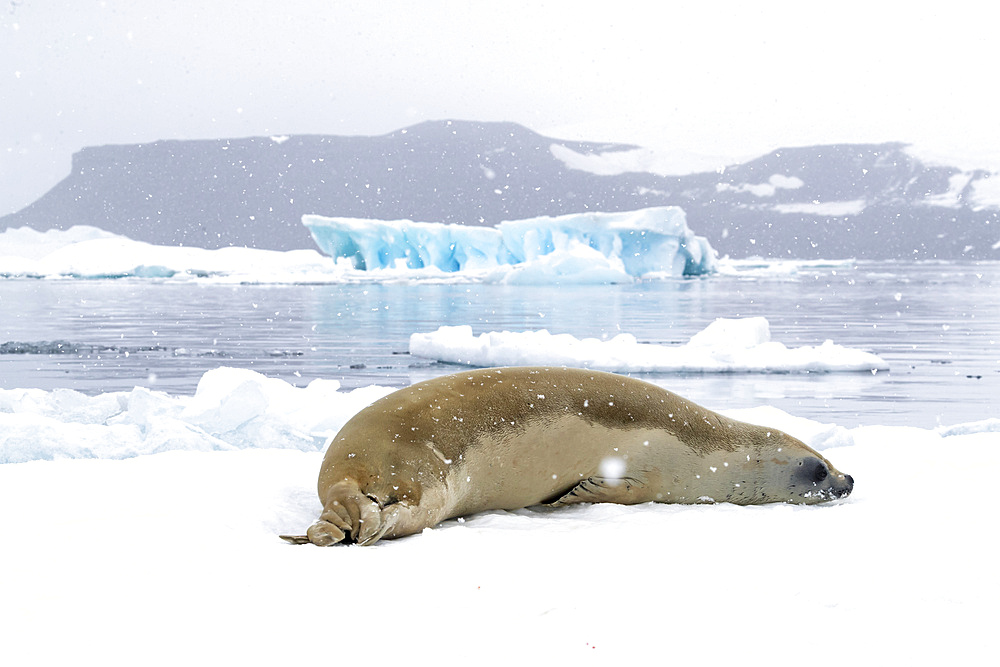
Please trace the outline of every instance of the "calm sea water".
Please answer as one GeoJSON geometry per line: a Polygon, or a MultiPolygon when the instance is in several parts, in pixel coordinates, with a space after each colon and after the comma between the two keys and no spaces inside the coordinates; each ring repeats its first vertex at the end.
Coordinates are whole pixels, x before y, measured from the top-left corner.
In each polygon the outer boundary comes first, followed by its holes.
{"type": "Polygon", "coordinates": [[[346,388],[375,384],[402,386],[461,368],[406,355],[409,335],[447,325],[470,324],[475,331],[545,329],[601,338],[628,331],[642,341],[669,345],[682,343],[717,317],[766,316],[774,339],[789,346],[818,345],[825,340],[873,351],[888,361],[892,370],[876,374],[647,374],[639,375],[716,410],[771,404],[796,415],[847,426],[866,424],[939,426],[1000,416],[1000,264],[862,263],[800,270],[789,275],[725,276],[608,286],[526,286],[398,284],[273,286],[177,284],[122,280],[98,281],[1,280],[0,290],[0,387],[69,388],[92,394],[145,386],[173,393],[192,393],[203,372],[222,365],[247,368],[303,386],[317,377],[339,379],[346,388]],[[48,342],[65,341],[57,352],[48,342]]]}

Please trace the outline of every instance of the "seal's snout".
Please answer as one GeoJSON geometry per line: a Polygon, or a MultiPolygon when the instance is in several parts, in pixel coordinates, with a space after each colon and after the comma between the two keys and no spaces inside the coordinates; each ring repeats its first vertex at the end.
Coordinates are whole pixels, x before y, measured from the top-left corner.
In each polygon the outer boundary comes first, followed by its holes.
{"type": "Polygon", "coordinates": [[[851,494],[853,490],[854,484],[854,480],[852,476],[848,474],[844,474],[844,486],[841,491],[840,489],[839,498],[845,498],[851,494]]]}

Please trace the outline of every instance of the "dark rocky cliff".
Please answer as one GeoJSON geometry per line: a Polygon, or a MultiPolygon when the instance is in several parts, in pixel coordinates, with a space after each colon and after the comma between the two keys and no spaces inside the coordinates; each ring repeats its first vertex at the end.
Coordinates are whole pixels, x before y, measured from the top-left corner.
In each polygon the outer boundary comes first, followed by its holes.
{"type": "Polygon", "coordinates": [[[908,154],[902,144],[840,145],[784,149],[723,171],[673,177],[644,173],[599,175],[571,168],[551,151],[553,144],[583,155],[630,150],[632,146],[564,141],[547,138],[513,123],[429,122],[378,137],[298,136],[196,141],[162,141],[148,144],[86,148],[74,156],[72,173],[31,206],[0,219],[0,228],[28,226],[41,230],[87,224],[151,243],[213,247],[233,245],[277,249],[315,247],[299,219],[304,214],[493,225],[500,220],[592,210],[616,211],[668,204],[683,206],[692,229],[705,236],[722,255],[801,258],[1000,259],[1000,209],[975,200],[975,184],[998,175],[923,164],[908,154]]]}

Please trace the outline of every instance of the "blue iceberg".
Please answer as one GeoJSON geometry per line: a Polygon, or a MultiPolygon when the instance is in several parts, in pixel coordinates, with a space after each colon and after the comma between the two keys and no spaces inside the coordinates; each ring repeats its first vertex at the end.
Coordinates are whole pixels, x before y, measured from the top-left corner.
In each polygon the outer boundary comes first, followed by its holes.
{"type": "Polygon", "coordinates": [[[402,220],[391,221],[307,215],[302,219],[320,249],[332,258],[349,261],[355,270],[434,269],[444,272],[487,272],[508,269],[504,282],[532,282],[534,278],[544,282],[554,279],[595,279],[601,282],[620,282],[642,277],[691,276],[714,272],[717,255],[705,238],[694,234],[687,225],[684,211],[680,207],[666,206],[619,213],[592,212],[500,222],[495,227],[402,220]]]}

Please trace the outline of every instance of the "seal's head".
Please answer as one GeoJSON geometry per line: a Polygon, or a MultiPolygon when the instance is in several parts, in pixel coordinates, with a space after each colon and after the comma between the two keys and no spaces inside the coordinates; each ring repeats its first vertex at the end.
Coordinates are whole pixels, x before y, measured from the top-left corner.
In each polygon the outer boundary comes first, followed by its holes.
{"type": "Polygon", "coordinates": [[[853,489],[854,481],[852,477],[839,471],[823,457],[818,454],[806,455],[798,457],[790,467],[791,479],[789,486],[790,496],[789,501],[804,504],[814,504],[844,498],[850,495],[853,489]]]}
{"type": "Polygon", "coordinates": [[[855,482],[850,475],[840,472],[827,459],[798,439],[781,432],[771,431],[765,442],[757,450],[757,471],[760,476],[760,488],[766,489],[767,502],[783,501],[798,504],[816,504],[844,498],[850,495],[855,482]]]}
{"type": "Polygon", "coordinates": [[[817,504],[845,498],[852,492],[854,484],[852,477],[837,470],[825,457],[796,438],[774,429],[740,424],[733,430],[737,433],[733,447],[724,451],[714,451],[704,456],[700,464],[701,469],[692,471],[707,499],[713,502],[729,502],[742,505],[751,505],[779,502],[798,504],[817,504]]]}

